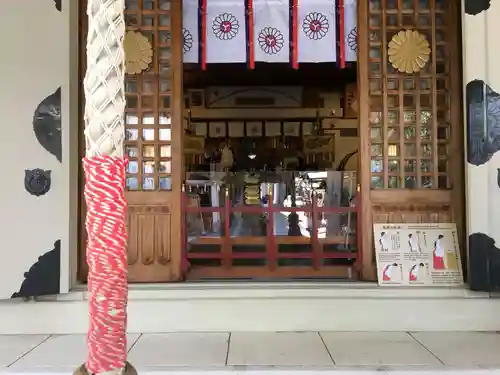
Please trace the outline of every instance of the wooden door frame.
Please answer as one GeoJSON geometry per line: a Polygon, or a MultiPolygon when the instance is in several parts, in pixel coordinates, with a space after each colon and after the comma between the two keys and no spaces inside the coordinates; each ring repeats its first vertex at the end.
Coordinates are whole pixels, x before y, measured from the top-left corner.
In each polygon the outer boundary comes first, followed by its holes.
{"type": "MultiPolygon", "coordinates": [[[[359,179],[361,199],[361,228],[371,228],[373,224],[372,217],[372,205],[370,197],[371,189],[370,174],[362,171],[369,171],[371,162],[370,153],[369,120],[368,122],[370,109],[366,106],[359,106],[359,123],[359,179]]],[[[359,21],[366,20],[369,15],[368,1],[360,1],[357,8],[358,26],[358,51],[357,80],[359,103],[367,103],[369,99],[368,89],[369,83],[368,76],[369,60],[368,56],[369,50],[368,38],[369,34],[367,21],[359,21]]],[[[85,282],[88,269],[86,262],[85,201],[83,194],[84,175],[81,163],[79,163],[79,218],[78,275],[79,282],[85,282]]],[[[360,246],[362,251],[361,279],[376,281],[376,268],[374,258],[373,233],[371,229],[358,236],[361,240],[360,246]]],[[[80,82],[83,82],[86,66],[86,41],[87,19],[83,16],[86,12],[86,0],[79,0],[81,14],[79,18],[80,50],[79,62],[80,82]]],[[[80,127],[79,146],[80,158],[84,158],[85,150],[85,141],[83,136],[84,122],[83,124],[84,104],[80,99],[79,108],[80,127]]],[[[181,202],[181,190],[182,180],[173,179],[173,193],[177,195],[179,199],[174,201],[181,202]]],[[[172,86],[176,87],[178,83],[182,86],[183,71],[174,70],[172,86]]],[[[172,155],[183,155],[183,146],[181,140],[180,144],[172,145],[172,155]]],[[[173,95],[175,102],[172,106],[179,106],[178,100],[183,104],[182,95],[173,95]]],[[[179,127],[174,128],[172,138],[182,139],[182,134],[178,134],[179,127]]],[[[175,113],[172,122],[182,121],[182,113],[175,113]]],[[[173,174],[178,172],[176,168],[184,168],[183,161],[182,164],[173,163],[173,174]]],[[[80,98],[84,99],[83,85],[80,85],[80,98]]],[[[172,1],[177,4],[178,0],[172,1]]]]}
{"type": "MultiPolygon", "coordinates": [[[[450,40],[450,88],[450,121],[452,128],[450,140],[449,159],[450,177],[452,190],[433,190],[436,194],[435,203],[439,203],[441,198],[448,201],[451,194],[453,221],[457,224],[460,246],[463,259],[466,253],[465,228],[465,178],[464,151],[464,134],[458,130],[463,129],[462,66],[461,43],[461,8],[459,2],[453,1],[449,27],[452,34],[450,40]]],[[[369,120],[370,112],[370,105],[359,105],[359,179],[361,198],[361,228],[364,228],[360,244],[362,252],[361,279],[368,281],[377,281],[377,275],[373,231],[373,199],[375,194],[381,202],[389,198],[391,190],[371,191],[371,153],[370,124],[369,120]]],[[[369,92],[370,87],[369,78],[370,61],[369,56],[369,42],[370,38],[369,23],[369,1],[358,1],[357,15],[358,49],[357,78],[359,103],[369,103],[370,99],[369,92]]],[[[412,197],[417,200],[425,201],[427,191],[412,191],[412,197]]],[[[397,189],[401,192],[405,189],[397,189]]],[[[410,193],[410,189],[406,189],[410,193]]]]}
{"type": "MultiPolygon", "coordinates": [[[[372,228],[373,224],[372,216],[371,189],[371,177],[370,172],[371,168],[370,139],[370,126],[369,121],[370,109],[368,105],[360,105],[358,114],[359,142],[359,151],[358,155],[359,165],[359,175],[361,215],[360,226],[363,230],[363,235],[359,236],[361,240],[360,246],[362,255],[361,270],[361,280],[375,281],[377,277],[374,255],[373,234],[372,228]]],[[[357,18],[358,46],[357,69],[357,81],[358,103],[369,103],[369,79],[368,75],[369,69],[369,30],[368,26],[369,8],[369,0],[363,0],[357,2],[357,18]]]]}
{"type": "Polygon", "coordinates": [[[466,216],[465,197],[466,191],[465,170],[466,166],[465,161],[465,131],[459,132],[457,130],[465,128],[463,107],[463,85],[462,36],[462,15],[461,2],[457,1],[452,1],[452,11],[453,15],[450,19],[450,29],[452,33],[450,39],[453,46],[450,50],[450,60],[457,63],[450,64],[450,120],[451,124],[460,124],[455,131],[451,133],[450,149],[449,154],[455,156],[450,159],[450,168],[456,172],[450,175],[452,187],[452,195],[454,214],[454,220],[457,226],[457,231],[459,238],[459,245],[462,258],[463,269],[466,275],[467,269],[467,265],[466,216]]]}
{"type": "Polygon", "coordinates": [[[172,189],[171,193],[173,196],[171,212],[172,221],[171,230],[173,237],[170,244],[171,248],[171,252],[178,252],[171,261],[176,261],[178,280],[184,277],[183,263],[182,259],[183,255],[183,240],[180,235],[184,221],[182,209],[182,202],[183,196],[182,187],[185,179],[184,174],[184,150],[183,146],[184,134],[184,106],[183,83],[183,43],[182,24],[183,20],[182,5],[182,0],[171,0],[172,11],[171,16],[171,35],[173,42],[171,47],[172,51],[172,97],[171,112],[172,136],[172,168],[171,172],[172,180],[172,189]],[[178,64],[178,69],[173,69],[176,63],[178,64]],[[178,162],[174,162],[176,158],[178,162]]]}
{"type": "MultiPolygon", "coordinates": [[[[371,186],[370,126],[369,121],[370,107],[361,105],[359,109],[359,175],[361,215],[360,219],[361,227],[365,229],[360,237],[362,254],[361,279],[374,282],[377,277],[372,226],[373,227],[372,193],[371,186]]],[[[358,23],[358,58],[357,69],[358,103],[367,103],[369,99],[369,1],[358,1],[357,13],[358,23]]],[[[454,146],[450,152],[457,156],[450,159],[450,164],[453,169],[452,180],[454,208],[462,252],[465,253],[465,220],[458,220],[464,217],[465,207],[464,161],[463,135],[454,131],[453,136],[460,137],[449,142],[454,146]]],[[[172,112],[172,124],[181,124],[172,128],[172,155],[181,158],[182,163],[172,163],[172,192],[175,204],[172,211],[173,221],[178,216],[182,221],[180,209],[183,168],[183,110],[172,112]]],[[[87,272],[85,249],[85,203],[83,195],[84,178],[81,162],[79,168],[79,212],[78,281],[85,281],[87,272]]],[[[455,124],[463,123],[462,108],[462,65],[458,63],[451,64],[450,76],[451,122],[455,124]]],[[[86,0],[79,0],[80,7],[79,26],[80,54],[79,59],[80,83],[85,75],[86,56],[85,52],[87,23],[85,15],[86,0]]],[[[460,35],[461,26],[460,17],[460,7],[458,3],[453,6],[454,14],[450,19],[453,23],[449,28],[458,31],[452,37],[451,60],[461,62],[460,35]]],[[[84,105],[83,85],[80,90],[79,116],[81,129],[78,144],[80,158],[85,155],[85,143],[83,135],[83,121],[84,105]]],[[[183,69],[173,69],[172,87],[182,87],[183,69]]],[[[183,108],[183,97],[182,93],[173,95],[172,108],[183,108]]],[[[172,17],[172,31],[183,20],[179,17],[172,17]]],[[[172,0],[172,5],[180,8],[178,14],[182,14],[182,1],[172,0]]],[[[182,242],[179,237],[172,245],[172,249],[181,249],[182,242]]],[[[182,59],[182,51],[177,48],[172,51],[176,59],[182,59]]]]}
{"type": "MultiPolygon", "coordinates": [[[[170,208],[170,213],[172,220],[171,233],[181,233],[182,213],[182,186],[184,179],[184,161],[183,138],[184,133],[183,118],[184,101],[183,96],[183,63],[182,42],[173,42],[171,47],[172,53],[172,61],[179,62],[176,70],[172,67],[172,102],[171,106],[172,142],[172,168],[171,172],[172,182],[172,204],[170,208]]],[[[78,111],[79,118],[78,147],[80,160],[85,156],[84,117],[84,96],[83,82],[86,71],[86,43],[88,24],[86,13],[87,0],[79,0],[79,6],[79,89],[79,100],[78,111]]],[[[84,185],[85,181],[82,163],[79,163],[78,172],[78,184],[79,188],[78,195],[79,202],[78,207],[78,248],[77,281],[87,283],[88,266],[86,260],[86,230],[85,226],[86,214],[86,205],[84,195],[84,185]]],[[[172,40],[182,41],[182,0],[171,0],[171,30],[172,40]]],[[[178,253],[170,259],[176,263],[177,268],[176,277],[182,278],[182,238],[174,234],[170,243],[171,251],[178,253]]]]}

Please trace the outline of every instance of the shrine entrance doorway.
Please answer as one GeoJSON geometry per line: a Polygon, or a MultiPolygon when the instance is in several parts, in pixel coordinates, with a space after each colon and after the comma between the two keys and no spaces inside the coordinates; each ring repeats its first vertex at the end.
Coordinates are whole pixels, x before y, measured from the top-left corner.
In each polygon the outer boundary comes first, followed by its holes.
{"type": "MultiPolygon", "coordinates": [[[[182,3],[176,0],[127,0],[127,26],[146,37],[152,47],[152,61],[144,71],[126,76],[126,148],[130,160],[127,178],[127,197],[129,204],[129,276],[131,282],[163,282],[190,279],[308,279],[312,278],[376,280],[372,226],[374,222],[456,222],[461,240],[461,250],[465,248],[463,141],[461,104],[460,11],[458,3],[441,0],[372,0],[358,3],[356,23],[356,59],[342,67],[334,62],[323,67],[300,64],[298,70],[289,65],[278,71],[273,67],[239,65],[203,66],[183,63],[185,33],[182,3]],[[424,36],[430,47],[429,61],[417,72],[400,72],[389,62],[388,43],[402,30],[413,30],[424,36]],[[227,144],[237,159],[244,154],[252,172],[223,170],[197,181],[195,166],[211,159],[215,143],[221,153],[227,144]],[[280,150],[279,173],[263,173],[263,166],[251,165],[251,153],[269,155],[269,150],[280,150]],[[248,233],[235,231],[241,221],[244,216],[249,217],[254,229],[248,233]],[[286,162],[295,159],[296,164],[306,164],[306,169],[290,171],[286,162]],[[338,202],[326,193],[338,186],[338,202]],[[214,134],[222,123],[224,135],[214,134]],[[248,95],[235,92],[234,88],[245,89],[248,95]],[[227,99],[213,99],[222,93],[227,99]],[[301,155],[291,155],[298,149],[301,155]]],[[[87,279],[84,252],[84,205],[82,200],[80,280],[87,279]]],[[[86,32],[85,4],[82,0],[82,46],[86,32]]],[[[84,73],[85,52],[82,47],[81,67],[84,73]]]]}

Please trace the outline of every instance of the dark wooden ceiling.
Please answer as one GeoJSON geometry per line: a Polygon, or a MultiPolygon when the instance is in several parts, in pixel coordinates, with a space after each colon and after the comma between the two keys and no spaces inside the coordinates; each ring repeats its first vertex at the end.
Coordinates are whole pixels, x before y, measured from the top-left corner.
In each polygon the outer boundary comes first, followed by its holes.
{"type": "Polygon", "coordinates": [[[209,86],[307,86],[326,88],[342,87],[347,83],[356,82],[356,64],[342,70],[332,63],[318,63],[316,64],[301,64],[298,70],[293,69],[289,64],[257,64],[255,70],[250,70],[245,64],[219,64],[209,65],[206,71],[202,71],[198,66],[190,66],[185,63],[184,70],[184,86],[187,88],[201,88],[209,86]]]}

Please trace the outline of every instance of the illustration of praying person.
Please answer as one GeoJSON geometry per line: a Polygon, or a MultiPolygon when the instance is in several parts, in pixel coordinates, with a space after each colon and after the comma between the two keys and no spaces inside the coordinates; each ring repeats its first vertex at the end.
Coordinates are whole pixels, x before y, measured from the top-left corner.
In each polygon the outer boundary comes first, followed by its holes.
{"type": "Polygon", "coordinates": [[[445,268],[444,258],[445,254],[444,247],[442,241],[444,237],[444,236],[440,234],[440,236],[439,234],[434,242],[433,257],[433,268],[436,270],[444,270],[445,268]]]}
{"type": "Polygon", "coordinates": [[[419,263],[421,264],[414,264],[409,273],[409,280],[412,281],[419,281],[425,274],[425,264],[423,263],[419,263]]]}
{"type": "Polygon", "coordinates": [[[385,252],[389,251],[389,245],[388,243],[389,239],[386,233],[387,232],[381,232],[380,235],[380,237],[378,241],[379,242],[380,250],[381,252],[385,252]]]}
{"type": "Polygon", "coordinates": [[[411,232],[409,235],[408,233],[409,240],[408,238],[408,243],[410,251],[411,252],[421,252],[421,249],[419,243],[418,237],[413,235],[411,232]]]}
{"type": "Polygon", "coordinates": [[[394,268],[397,268],[398,266],[397,262],[392,264],[388,264],[384,267],[383,272],[383,281],[392,281],[392,277],[394,276],[394,268]]]}

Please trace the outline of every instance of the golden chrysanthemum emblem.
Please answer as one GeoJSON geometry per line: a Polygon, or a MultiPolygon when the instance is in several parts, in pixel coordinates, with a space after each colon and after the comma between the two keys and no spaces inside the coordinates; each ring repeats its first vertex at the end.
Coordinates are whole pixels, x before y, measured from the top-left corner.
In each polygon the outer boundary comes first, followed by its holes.
{"type": "Polygon", "coordinates": [[[428,42],[424,35],[414,30],[403,30],[396,34],[388,44],[388,58],[393,67],[401,72],[408,73],[414,73],[419,71],[424,68],[430,57],[431,50],[428,42]]]}
{"type": "Polygon", "coordinates": [[[138,74],[147,69],[152,60],[153,52],[152,47],[148,39],[142,33],[135,31],[127,31],[124,39],[125,61],[126,74],[138,74]]]}

